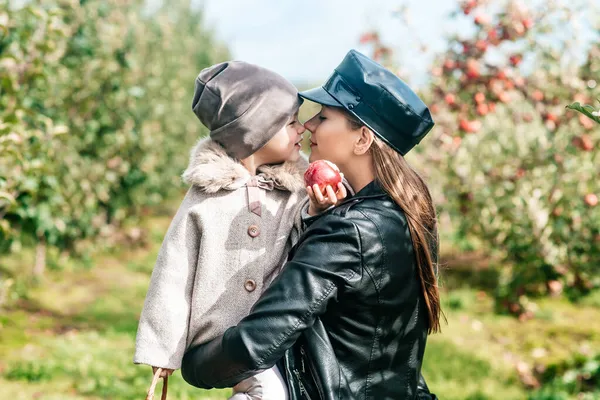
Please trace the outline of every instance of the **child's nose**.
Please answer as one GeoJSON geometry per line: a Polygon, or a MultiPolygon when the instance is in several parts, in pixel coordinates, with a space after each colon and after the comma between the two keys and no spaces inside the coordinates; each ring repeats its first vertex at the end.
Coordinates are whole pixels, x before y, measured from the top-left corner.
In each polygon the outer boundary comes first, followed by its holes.
{"type": "Polygon", "coordinates": [[[306,130],[305,126],[301,123],[298,123],[298,127],[297,131],[299,135],[302,135],[306,130]]]}

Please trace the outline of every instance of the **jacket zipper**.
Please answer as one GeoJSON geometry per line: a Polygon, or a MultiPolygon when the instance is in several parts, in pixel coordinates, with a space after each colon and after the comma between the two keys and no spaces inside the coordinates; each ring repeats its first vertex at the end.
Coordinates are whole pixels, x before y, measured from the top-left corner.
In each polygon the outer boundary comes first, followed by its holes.
{"type": "Polygon", "coordinates": [[[300,393],[302,397],[306,397],[308,400],[312,400],[311,399],[302,382],[302,380],[300,372],[295,368],[293,371],[295,374],[297,378],[299,387],[300,389],[300,393]]]}
{"type": "Polygon", "coordinates": [[[321,399],[325,399],[324,394],[322,389],[320,385],[320,381],[316,378],[316,373],[315,373],[309,360],[304,349],[304,346],[301,346],[300,349],[301,356],[301,360],[303,372],[305,372],[305,364],[304,359],[307,358],[308,366],[309,371],[312,378],[319,393],[320,400],[321,399]]]}

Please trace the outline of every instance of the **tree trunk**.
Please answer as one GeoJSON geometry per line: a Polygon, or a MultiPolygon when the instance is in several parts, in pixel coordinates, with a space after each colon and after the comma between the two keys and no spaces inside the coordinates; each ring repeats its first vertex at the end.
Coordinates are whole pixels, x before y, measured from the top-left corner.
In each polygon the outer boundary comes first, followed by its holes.
{"type": "Polygon", "coordinates": [[[36,246],[36,251],[35,264],[33,270],[33,276],[37,278],[43,277],[46,266],[46,243],[44,237],[40,237],[38,242],[36,246]]]}

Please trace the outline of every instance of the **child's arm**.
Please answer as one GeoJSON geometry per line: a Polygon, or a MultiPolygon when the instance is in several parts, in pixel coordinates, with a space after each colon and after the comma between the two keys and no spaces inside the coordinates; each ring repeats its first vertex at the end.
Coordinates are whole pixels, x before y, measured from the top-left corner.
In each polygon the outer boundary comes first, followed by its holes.
{"type": "Polygon", "coordinates": [[[169,227],[158,255],[141,315],[137,332],[134,362],[169,369],[176,369],[180,368],[187,341],[191,298],[201,237],[201,224],[200,217],[194,209],[199,200],[199,195],[192,188],[187,194],[169,227]]]}

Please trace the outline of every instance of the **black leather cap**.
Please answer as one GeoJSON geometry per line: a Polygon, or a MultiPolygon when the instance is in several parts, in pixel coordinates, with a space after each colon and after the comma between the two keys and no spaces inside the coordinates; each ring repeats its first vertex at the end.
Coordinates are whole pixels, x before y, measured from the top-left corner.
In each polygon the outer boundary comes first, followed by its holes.
{"type": "Polygon", "coordinates": [[[431,130],[434,125],[429,109],[411,88],[394,74],[366,56],[354,50],[350,50],[323,86],[300,93],[301,97],[320,104],[335,107],[342,107],[359,119],[379,137],[402,155],[408,153],[431,130]]]}

